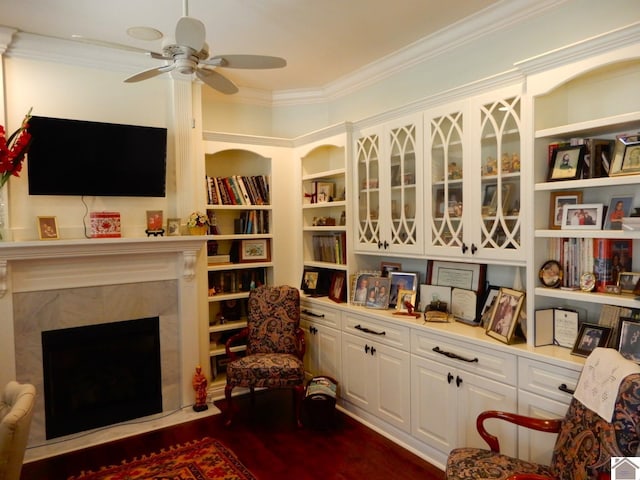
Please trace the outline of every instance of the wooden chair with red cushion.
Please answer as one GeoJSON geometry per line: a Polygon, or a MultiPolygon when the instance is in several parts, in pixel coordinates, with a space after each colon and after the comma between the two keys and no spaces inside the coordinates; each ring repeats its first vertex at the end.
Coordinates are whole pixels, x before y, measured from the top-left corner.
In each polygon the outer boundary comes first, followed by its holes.
{"type": "Polygon", "coordinates": [[[250,393],[253,397],[255,388],[293,388],[296,423],[301,426],[301,407],[305,389],[304,385],[305,377],[303,361],[305,350],[304,332],[300,327],[300,299],[298,289],[290,286],[260,286],[249,293],[247,327],[227,340],[225,347],[230,361],[227,365],[225,395],[227,406],[227,425],[231,425],[233,415],[232,392],[235,387],[245,387],[250,389],[250,393]],[[242,342],[246,342],[245,356],[241,357],[232,351],[232,346],[242,342]]]}
{"type": "MultiPolygon", "coordinates": [[[[611,457],[634,457],[638,455],[640,444],[640,373],[631,373],[620,377],[616,383],[606,373],[617,368],[614,364],[626,365],[627,371],[640,371],[635,364],[625,359],[615,350],[598,348],[591,355],[605,354],[606,361],[599,360],[587,361],[580,378],[576,392],[582,387],[591,390],[598,378],[611,384],[608,394],[615,396],[606,419],[586,406],[574,396],[564,419],[546,420],[498,411],[487,411],[479,415],[476,422],[478,433],[487,443],[490,450],[474,448],[458,448],[451,451],[447,460],[446,475],[447,480],[458,480],[483,478],[521,480],[530,479],[596,479],[609,478],[611,457]],[[558,433],[550,465],[543,465],[510,457],[500,453],[499,440],[485,429],[484,422],[493,417],[524,427],[546,432],[558,433]]],[[[603,389],[597,397],[604,398],[608,393],[603,389]]]]}

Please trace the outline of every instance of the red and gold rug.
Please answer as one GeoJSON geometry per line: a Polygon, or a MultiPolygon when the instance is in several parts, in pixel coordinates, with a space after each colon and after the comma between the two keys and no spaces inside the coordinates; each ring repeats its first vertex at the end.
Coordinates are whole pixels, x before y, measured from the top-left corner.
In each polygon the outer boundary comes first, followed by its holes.
{"type": "Polygon", "coordinates": [[[178,445],[166,450],[116,465],[101,468],[99,472],[83,472],[79,475],[70,478],[69,480],[196,480],[256,480],[249,470],[245,467],[231,451],[218,441],[208,438],[182,445],[178,445]]]}

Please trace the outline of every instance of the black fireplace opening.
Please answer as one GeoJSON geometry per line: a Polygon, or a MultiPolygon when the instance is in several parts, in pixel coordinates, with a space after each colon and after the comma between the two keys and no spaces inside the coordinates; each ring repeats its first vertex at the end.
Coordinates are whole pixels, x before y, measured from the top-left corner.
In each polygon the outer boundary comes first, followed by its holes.
{"type": "Polygon", "coordinates": [[[125,321],[42,332],[43,364],[46,439],[50,439],[113,424],[162,412],[162,399],[159,316],[125,321]]]}

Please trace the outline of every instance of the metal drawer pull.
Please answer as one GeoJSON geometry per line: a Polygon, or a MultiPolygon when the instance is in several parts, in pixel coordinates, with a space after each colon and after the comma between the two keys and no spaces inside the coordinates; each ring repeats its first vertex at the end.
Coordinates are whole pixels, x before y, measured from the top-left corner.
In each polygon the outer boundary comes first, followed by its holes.
{"type": "Polygon", "coordinates": [[[387,334],[386,333],[385,331],[379,332],[369,329],[358,324],[354,328],[364,332],[367,333],[383,336],[387,334]]]}
{"type": "Polygon", "coordinates": [[[569,394],[572,395],[575,393],[575,390],[570,389],[567,385],[563,383],[558,388],[559,390],[569,394]]]}
{"type": "Polygon", "coordinates": [[[432,351],[448,357],[451,358],[464,361],[470,363],[475,363],[480,362],[478,358],[469,359],[458,355],[454,353],[442,350],[437,346],[432,349],[432,351]]]}
{"type": "Polygon", "coordinates": [[[307,315],[319,318],[323,318],[326,316],[323,314],[317,314],[311,311],[304,309],[306,310],[302,310],[302,313],[307,315]]]}

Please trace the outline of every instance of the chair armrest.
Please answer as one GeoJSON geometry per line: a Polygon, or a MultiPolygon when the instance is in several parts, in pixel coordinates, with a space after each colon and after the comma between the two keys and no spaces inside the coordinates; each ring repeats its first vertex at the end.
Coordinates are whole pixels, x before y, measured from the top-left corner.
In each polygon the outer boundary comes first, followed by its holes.
{"type": "Polygon", "coordinates": [[[493,452],[500,453],[499,440],[496,436],[489,434],[484,425],[485,420],[493,418],[499,419],[521,426],[540,431],[552,433],[558,433],[560,429],[562,419],[543,419],[525,416],[513,413],[491,410],[480,413],[476,421],[476,427],[479,434],[485,441],[493,452]]]}
{"type": "Polygon", "coordinates": [[[298,343],[298,355],[297,355],[300,360],[302,360],[306,351],[306,344],[304,332],[300,327],[296,331],[296,335],[298,343]]]}
{"type": "Polygon", "coordinates": [[[235,334],[230,337],[225,343],[225,348],[226,354],[229,358],[230,361],[236,360],[237,356],[235,352],[231,351],[232,346],[238,343],[241,343],[242,340],[246,340],[248,336],[249,330],[247,326],[235,334]]]}

